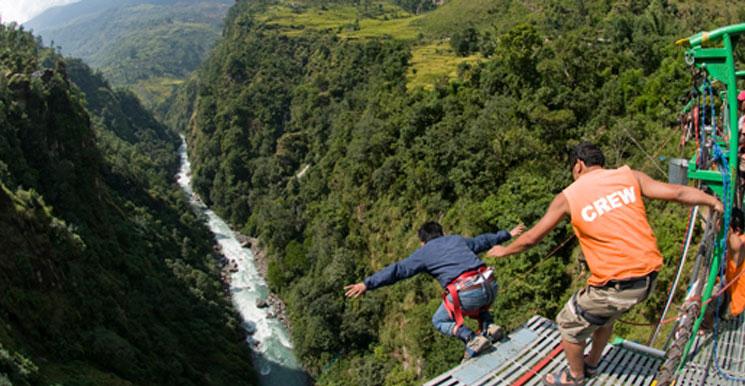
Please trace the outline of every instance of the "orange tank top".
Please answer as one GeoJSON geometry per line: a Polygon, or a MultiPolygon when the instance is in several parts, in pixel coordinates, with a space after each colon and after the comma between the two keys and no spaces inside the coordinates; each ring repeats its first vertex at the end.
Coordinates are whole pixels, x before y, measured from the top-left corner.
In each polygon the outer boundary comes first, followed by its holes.
{"type": "Polygon", "coordinates": [[[600,287],[609,281],[644,276],[661,268],[663,259],[658,249],[655,236],[648,222],[638,182],[628,165],[617,169],[600,169],[591,171],[583,175],[563,191],[570,207],[572,226],[577,236],[591,273],[587,284],[600,287]]]}
{"type": "MultiPolygon", "coordinates": [[[[739,277],[735,283],[730,286],[727,290],[730,294],[731,300],[729,305],[731,314],[737,316],[745,310],[745,277],[739,277]]],[[[734,261],[737,251],[730,251],[728,260],[727,258],[726,277],[727,283],[734,279],[742,271],[745,266],[742,262],[738,267],[734,261]]],[[[740,235],[739,238],[745,244],[745,235],[740,235]]]]}

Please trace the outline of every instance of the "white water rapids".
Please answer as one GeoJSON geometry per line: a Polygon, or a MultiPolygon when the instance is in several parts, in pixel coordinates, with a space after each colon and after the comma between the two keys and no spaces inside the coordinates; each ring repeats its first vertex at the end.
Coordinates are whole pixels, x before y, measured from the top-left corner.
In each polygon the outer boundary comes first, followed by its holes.
{"type": "Polygon", "coordinates": [[[269,312],[274,312],[271,307],[261,309],[256,306],[257,299],[266,299],[269,292],[266,284],[256,268],[253,255],[250,249],[242,247],[235,234],[225,222],[202,202],[194,193],[191,186],[191,167],[187,152],[185,141],[182,136],[182,145],[179,151],[181,159],[181,167],[178,176],[178,183],[188,196],[193,207],[197,212],[206,216],[207,224],[221,247],[226,258],[237,263],[237,272],[231,274],[230,292],[234,306],[239,312],[243,320],[243,325],[249,336],[246,341],[256,352],[254,363],[263,385],[308,385],[307,378],[293,352],[288,332],[283,324],[276,319],[267,318],[269,312]]]}

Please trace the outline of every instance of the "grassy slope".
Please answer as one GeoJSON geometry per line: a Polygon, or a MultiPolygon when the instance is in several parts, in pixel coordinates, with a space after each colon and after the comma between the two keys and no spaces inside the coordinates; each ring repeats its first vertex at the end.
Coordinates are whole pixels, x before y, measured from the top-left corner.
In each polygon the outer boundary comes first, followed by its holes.
{"type": "Polygon", "coordinates": [[[519,22],[530,22],[540,10],[540,2],[536,1],[488,0],[450,0],[436,10],[423,16],[420,20],[414,21],[413,24],[434,36],[447,36],[454,31],[460,30],[469,26],[473,26],[482,31],[496,29],[501,32],[507,30],[519,22]]]}
{"type": "Polygon", "coordinates": [[[407,74],[407,87],[410,89],[420,88],[431,89],[435,84],[440,82],[447,83],[448,80],[456,78],[458,66],[463,63],[477,63],[481,59],[480,55],[473,55],[466,57],[460,57],[455,54],[447,41],[437,40],[430,43],[417,45],[412,51],[412,56],[410,60],[410,68],[407,74]]]}
{"type": "MultiPolygon", "coordinates": [[[[381,38],[390,38],[412,42],[412,57],[407,86],[411,89],[419,87],[431,89],[435,83],[455,78],[458,65],[465,62],[473,63],[479,60],[479,56],[459,57],[450,47],[447,37],[452,32],[474,25],[480,30],[489,30],[494,20],[495,1],[485,0],[455,0],[429,13],[421,15],[414,15],[386,1],[373,1],[366,9],[352,5],[318,6],[298,6],[296,2],[282,1],[269,7],[256,19],[280,29],[288,36],[298,36],[307,30],[329,30],[336,31],[340,37],[348,39],[381,38]]],[[[523,6],[516,6],[509,8],[524,11],[523,6]]],[[[502,13],[499,18],[505,17],[502,13]]]]}

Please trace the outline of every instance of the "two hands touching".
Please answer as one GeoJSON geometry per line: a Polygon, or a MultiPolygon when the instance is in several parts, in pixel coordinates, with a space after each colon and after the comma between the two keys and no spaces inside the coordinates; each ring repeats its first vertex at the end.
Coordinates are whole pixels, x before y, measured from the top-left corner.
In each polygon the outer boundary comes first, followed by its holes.
{"type": "MultiPolygon", "coordinates": [[[[354,284],[346,285],[344,288],[345,292],[345,296],[349,298],[356,298],[363,295],[367,290],[367,288],[364,282],[354,284]]],[[[526,229],[524,224],[520,223],[509,232],[512,238],[516,237],[523,233],[526,229]]],[[[495,246],[487,252],[487,256],[494,257],[490,255],[493,250],[500,246],[495,246]]]]}
{"type": "MultiPolygon", "coordinates": [[[[500,245],[496,245],[486,252],[485,256],[488,257],[495,258],[507,256],[508,254],[505,246],[500,245]]],[[[526,229],[525,225],[521,223],[514,228],[510,231],[510,235],[514,238],[522,234],[526,229]]]]}

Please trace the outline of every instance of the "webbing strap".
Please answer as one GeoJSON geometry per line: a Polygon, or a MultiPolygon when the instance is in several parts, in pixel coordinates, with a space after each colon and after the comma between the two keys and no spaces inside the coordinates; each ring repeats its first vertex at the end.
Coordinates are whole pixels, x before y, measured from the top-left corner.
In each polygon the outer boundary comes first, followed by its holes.
{"type": "Polygon", "coordinates": [[[455,325],[451,334],[455,335],[460,327],[464,323],[463,315],[457,290],[454,283],[452,283],[447,286],[447,291],[443,293],[443,301],[447,310],[452,318],[454,319],[455,325]],[[448,298],[448,293],[452,299],[451,303],[448,298]]]}
{"type": "MultiPolygon", "coordinates": [[[[442,295],[444,305],[450,316],[455,321],[455,325],[451,333],[456,336],[458,329],[464,324],[464,315],[477,319],[481,312],[488,310],[489,305],[486,305],[480,308],[471,310],[463,310],[461,306],[458,289],[458,285],[463,281],[480,274],[488,269],[485,265],[477,269],[463,273],[446,286],[446,290],[442,295]],[[448,299],[448,295],[452,298],[452,302],[448,299]]],[[[489,284],[485,281],[482,285],[489,284]]],[[[481,325],[481,321],[479,318],[479,325],[481,325]]]]}

